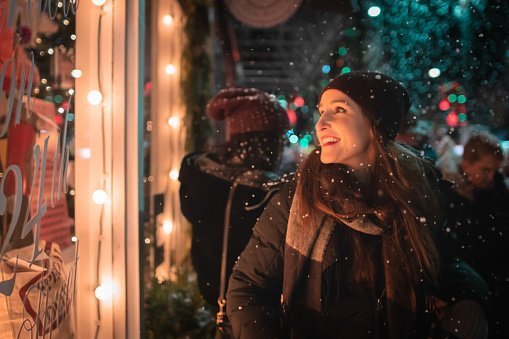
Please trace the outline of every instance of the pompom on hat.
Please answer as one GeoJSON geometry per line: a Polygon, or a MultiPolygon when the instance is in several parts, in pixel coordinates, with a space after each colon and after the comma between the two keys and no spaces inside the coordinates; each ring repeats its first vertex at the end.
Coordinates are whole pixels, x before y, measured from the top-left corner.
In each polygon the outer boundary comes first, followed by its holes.
{"type": "Polygon", "coordinates": [[[347,95],[367,112],[363,112],[371,116],[379,132],[387,139],[392,140],[396,137],[403,119],[408,113],[410,106],[409,95],[407,91],[398,81],[380,73],[355,71],[337,76],[328,83],[324,88],[320,97],[326,90],[333,89],[339,90],[347,95]]]}
{"type": "Polygon", "coordinates": [[[211,100],[208,104],[206,111],[208,116],[215,120],[225,120],[228,139],[236,135],[251,132],[270,132],[281,133],[289,128],[289,120],[285,109],[282,108],[276,100],[270,97],[268,93],[259,90],[254,88],[228,88],[219,91],[211,100]]]}

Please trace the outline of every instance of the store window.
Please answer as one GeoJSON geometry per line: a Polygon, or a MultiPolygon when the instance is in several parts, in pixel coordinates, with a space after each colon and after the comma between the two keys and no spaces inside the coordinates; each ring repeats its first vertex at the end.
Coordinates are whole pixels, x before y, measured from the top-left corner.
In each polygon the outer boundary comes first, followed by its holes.
{"type": "Polygon", "coordinates": [[[75,79],[80,77],[80,70],[75,68],[75,17],[77,4],[74,0],[50,1],[15,1],[1,0],[0,5],[0,127],[0,236],[1,242],[0,257],[1,278],[0,285],[0,332],[4,338],[28,338],[38,335],[70,337],[74,335],[73,315],[74,311],[77,251],[75,231],[75,185],[74,166],[75,150],[74,146],[75,112],[74,103],[75,79]]]}

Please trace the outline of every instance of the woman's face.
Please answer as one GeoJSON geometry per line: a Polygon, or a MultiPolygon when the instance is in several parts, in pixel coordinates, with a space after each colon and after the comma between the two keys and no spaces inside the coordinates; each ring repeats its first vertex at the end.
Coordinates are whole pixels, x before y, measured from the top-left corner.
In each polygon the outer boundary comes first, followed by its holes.
{"type": "Polygon", "coordinates": [[[333,89],[328,89],[322,95],[318,107],[320,117],[315,126],[317,136],[322,148],[320,158],[322,163],[326,164],[333,163],[342,164],[355,169],[366,166],[374,161],[374,151],[370,146],[374,138],[369,122],[362,112],[361,107],[343,92],[333,89]]]}

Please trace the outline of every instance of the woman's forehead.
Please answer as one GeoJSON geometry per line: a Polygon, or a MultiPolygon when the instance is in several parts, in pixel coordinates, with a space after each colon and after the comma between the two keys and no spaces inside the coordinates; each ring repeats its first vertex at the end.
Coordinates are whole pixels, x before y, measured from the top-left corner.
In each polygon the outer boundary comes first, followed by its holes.
{"type": "Polygon", "coordinates": [[[336,89],[329,89],[324,92],[323,92],[319,102],[318,107],[319,107],[323,105],[339,102],[349,105],[354,101],[347,95],[343,92],[340,91],[336,89]]]}

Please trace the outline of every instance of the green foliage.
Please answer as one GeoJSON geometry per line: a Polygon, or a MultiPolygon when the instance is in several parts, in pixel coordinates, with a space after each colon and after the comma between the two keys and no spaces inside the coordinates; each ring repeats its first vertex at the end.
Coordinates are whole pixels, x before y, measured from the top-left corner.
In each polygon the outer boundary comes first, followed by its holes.
{"type": "Polygon", "coordinates": [[[210,127],[205,115],[205,108],[210,96],[210,78],[211,66],[209,57],[207,53],[207,39],[210,31],[208,16],[208,9],[211,5],[209,1],[201,0],[179,0],[180,3],[186,16],[186,22],[184,26],[184,32],[186,36],[186,45],[184,46],[182,58],[182,79],[183,101],[186,108],[186,116],[185,123],[188,129],[186,144],[186,149],[189,151],[199,150],[204,148],[207,136],[210,130],[210,127]]]}
{"type": "Polygon", "coordinates": [[[210,311],[206,308],[205,303],[198,290],[196,285],[182,278],[175,282],[165,281],[160,283],[154,278],[151,288],[146,292],[145,309],[145,327],[148,339],[179,338],[210,338],[215,326],[213,316],[210,311]]]}

